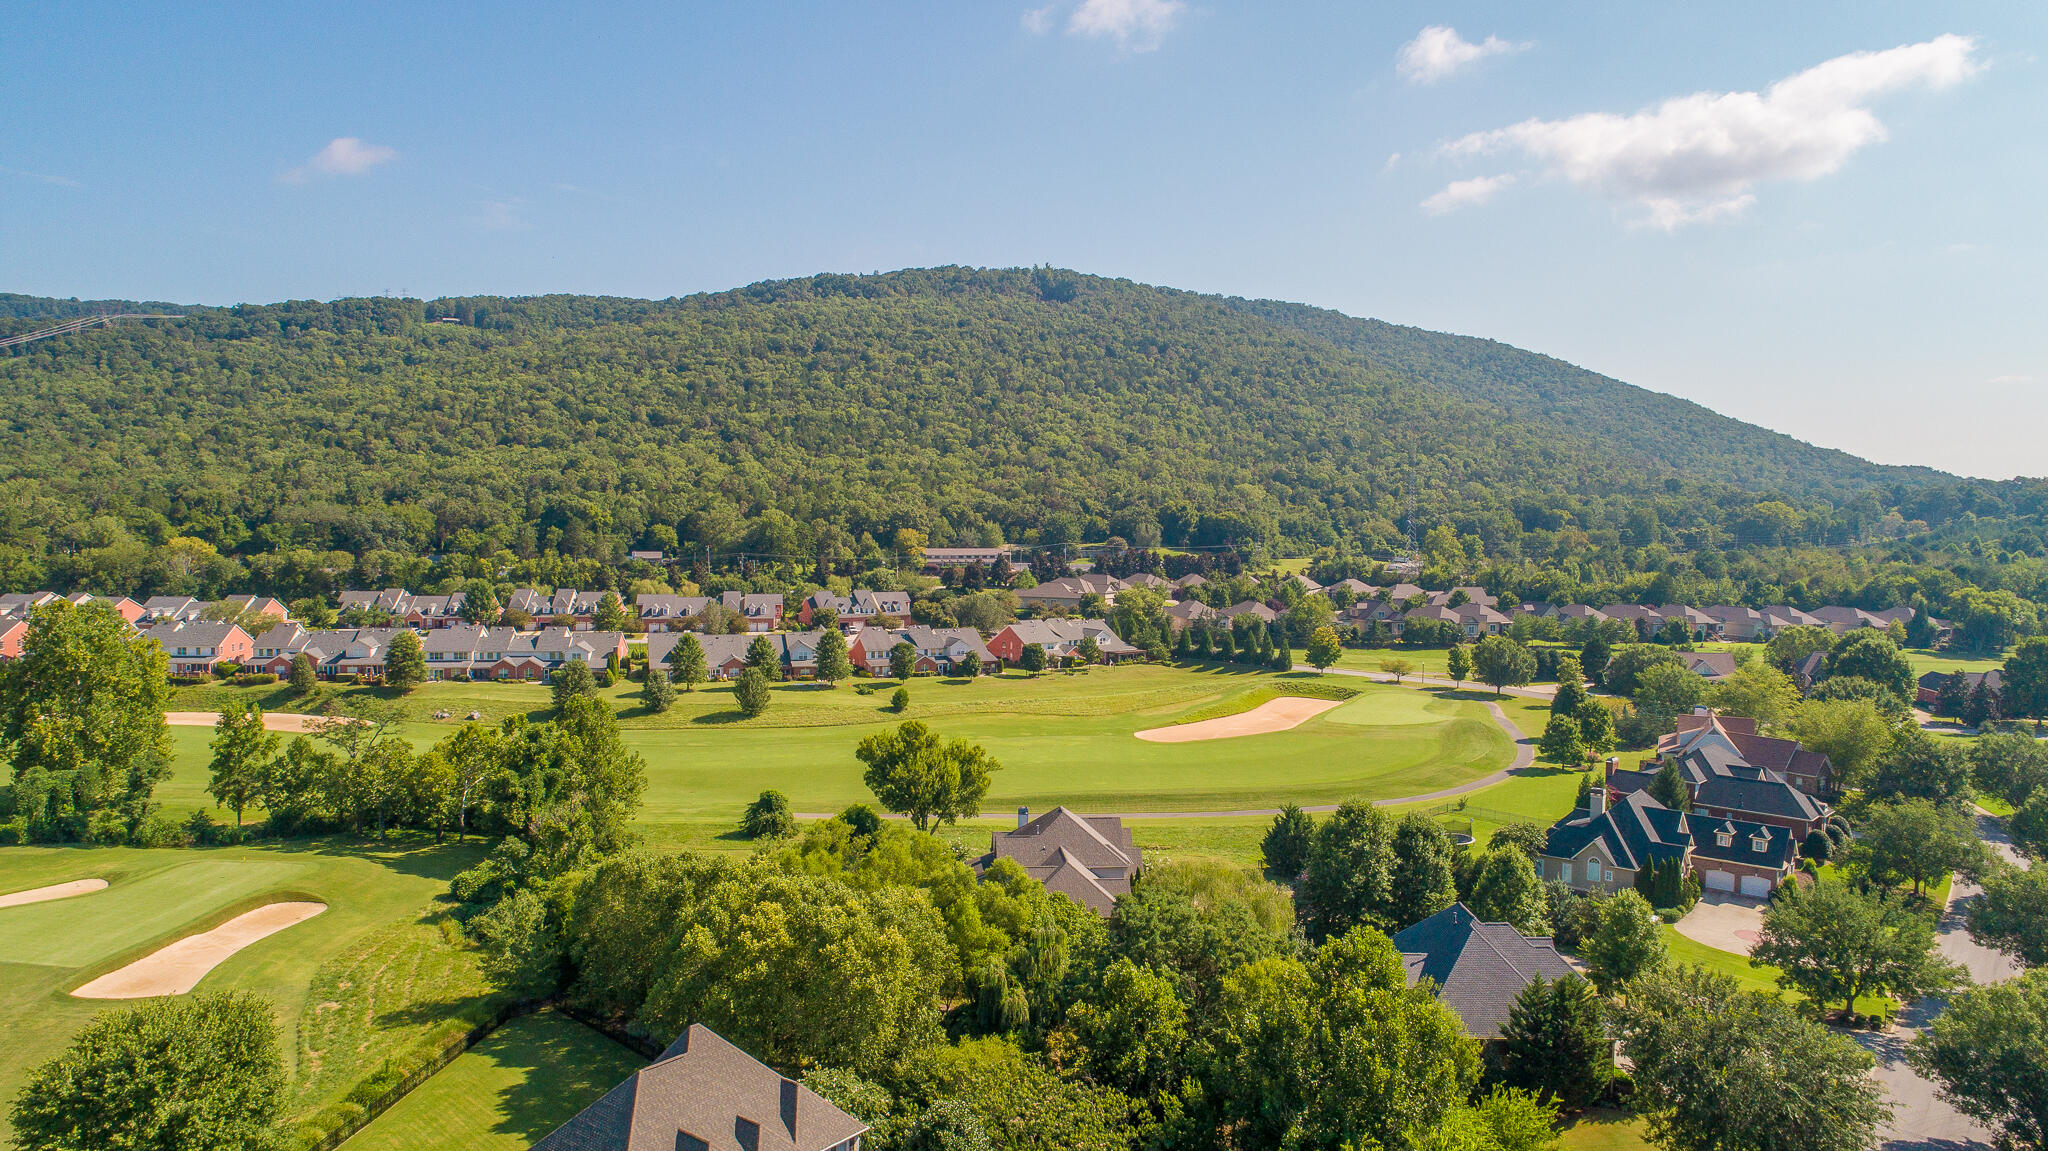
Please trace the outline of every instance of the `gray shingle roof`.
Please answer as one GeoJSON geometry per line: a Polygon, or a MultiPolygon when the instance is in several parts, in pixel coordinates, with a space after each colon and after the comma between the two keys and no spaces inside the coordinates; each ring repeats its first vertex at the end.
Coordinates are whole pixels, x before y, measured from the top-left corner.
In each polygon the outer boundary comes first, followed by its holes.
{"type": "Polygon", "coordinates": [[[785,1078],[702,1025],[692,1024],[663,1054],[661,1059],[636,1073],[534,1146],[534,1151],[675,1151],[687,1147],[718,1151],[828,1151],[867,1131],[867,1126],[792,1079],[785,1078]]]}
{"type": "Polygon", "coordinates": [[[1558,953],[1551,937],[1525,937],[1509,924],[1482,922],[1460,902],[1392,936],[1394,944],[1408,962],[1410,984],[1427,977],[1437,985],[1439,999],[1459,1014],[1471,1036],[1482,1039],[1498,1038],[1515,1000],[1535,978],[1557,979],[1576,973],[1568,961],[1558,953]]]}

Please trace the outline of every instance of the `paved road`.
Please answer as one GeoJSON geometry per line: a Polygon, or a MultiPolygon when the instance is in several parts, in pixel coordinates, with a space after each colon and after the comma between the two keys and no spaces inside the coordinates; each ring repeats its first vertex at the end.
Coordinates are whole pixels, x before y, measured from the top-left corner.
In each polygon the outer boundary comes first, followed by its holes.
{"type": "MultiPolygon", "coordinates": [[[[1399,686],[1437,687],[1479,691],[1490,690],[1490,686],[1468,679],[1461,684],[1455,683],[1447,678],[1417,674],[1410,674],[1398,680],[1399,686]]],[[[1396,684],[1396,679],[1390,673],[1333,667],[1324,670],[1323,674],[1348,676],[1367,679],[1381,683],[1396,684]]],[[[1521,687],[1508,687],[1499,693],[1549,701],[1557,691],[1555,685],[1534,685],[1521,687]]]]}
{"type": "MultiPolygon", "coordinates": [[[[1939,1099],[1935,1084],[1917,1075],[1904,1061],[1904,1051],[1917,1031],[1931,1021],[1945,1004],[1932,998],[1919,1001],[1900,1014],[1900,1025],[1882,1034],[1856,1033],[1856,1039],[1880,1059],[1876,1074],[1890,1093],[1895,1110],[1893,1123],[1885,1133],[1884,1151],[1924,1149],[1931,1151],[1959,1151],[1964,1148],[1991,1148],[1996,1135],[1939,1099]]],[[[1938,947],[1946,957],[1966,967],[1975,983],[1997,982],[2019,973],[2020,966],[2004,954],[1977,945],[1966,930],[1967,903],[1981,895],[1981,887],[1956,877],[1939,928],[1938,947]]],[[[1987,814],[1978,815],[1979,834],[2010,860],[2018,863],[2018,856],[1999,824],[1987,814]]]]}
{"type": "MultiPolygon", "coordinates": [[[[1393,806],[1447,799],[1486,788],[1528,771],[1534,763],[1537,740],[1523,735],[1498,705],[1489,701],[1486,705],[1497,724],[1516,745],[1515,755],[1509,767],[1457,786],[1428,793],[1373,801],[1373,806],[1393,806]]],[[[1088,814],[1114,815],[1125,819],[1142,820],[1278,815],[1280,808],[1259,808],[1209,811],[1108,812],[1088,814]]],[[[1304,806],[1306,812],[1333,812],[1338,804],[1304,806]]],[[[831,817],[829,813],[794,813],[800,819],[822,819],[831,817]]],[[[905,818],[894,814],[884,818],[905,818]]]]}

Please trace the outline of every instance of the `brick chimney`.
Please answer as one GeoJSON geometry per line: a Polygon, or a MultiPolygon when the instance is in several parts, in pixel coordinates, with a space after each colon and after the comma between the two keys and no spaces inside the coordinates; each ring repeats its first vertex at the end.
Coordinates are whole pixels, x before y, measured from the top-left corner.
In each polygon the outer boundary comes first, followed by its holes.
{"type": "Polygon", "coordinates": [[[1020,806],[1017,810],[1016,826],[1021,829],[1029,822],[1030,816],[1029,808],[1020,806]]]}
{"type": "Polygon", "coordinates": [[[1605,812],[1607,796],[1606,788],[1601,785],[1595,785],[1590,789],[1588,797],[1588,808],[1591,815],[1597,817],[1605,812]]]}

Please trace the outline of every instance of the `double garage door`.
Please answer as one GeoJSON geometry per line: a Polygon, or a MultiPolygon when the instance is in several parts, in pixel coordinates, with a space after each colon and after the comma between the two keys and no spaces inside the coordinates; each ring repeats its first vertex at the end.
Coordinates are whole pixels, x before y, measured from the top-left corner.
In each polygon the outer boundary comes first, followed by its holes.
{"type": "Polygon", "coordinates": [[[1769,897],[1771,884],[1763,877],[1744,875],[1739,877],[1730,872],[1709,870],[1703,873],[1704,887],[1708,890],[1734,893],[1739,891],[1742,896],[1760,898],[1769,897]]]}

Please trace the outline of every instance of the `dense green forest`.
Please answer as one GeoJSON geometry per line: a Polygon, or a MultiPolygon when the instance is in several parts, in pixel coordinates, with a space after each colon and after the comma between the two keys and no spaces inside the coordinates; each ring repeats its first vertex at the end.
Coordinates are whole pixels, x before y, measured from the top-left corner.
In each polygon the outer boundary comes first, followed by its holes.
{"type": "MultiPolygon", "coordinates": [[[[156,590],[202,571],[267,591],[282,567],[334,566],[332,556],[506,555],[615,565],[630,547],[681,547],[699,555],[855,563],[865,544],[910,528],[932,543],[1071,543],[1117,535],[1138,546],[1237,547],[1255,557],[1316,551],[1386,555],[1445,525],[1490,561],[1560,562],[1592,555],[1823,548],[1918,563],[1941,551],[1984,568],[2040,556],[2048,482],[1989,483],[1866,463],[1494,342],[1415,331],[1293,305],[1225,299],[1052,270],[942,268],[866,276],[826,275],[665,301],[590,297],[367,299],[183,309],[184,316],[42,340],[0,355],[10,405],[0,431],[0,586],[156,590]]],[[[122,303],[0,298],[0,335],[122,303]]]]}

